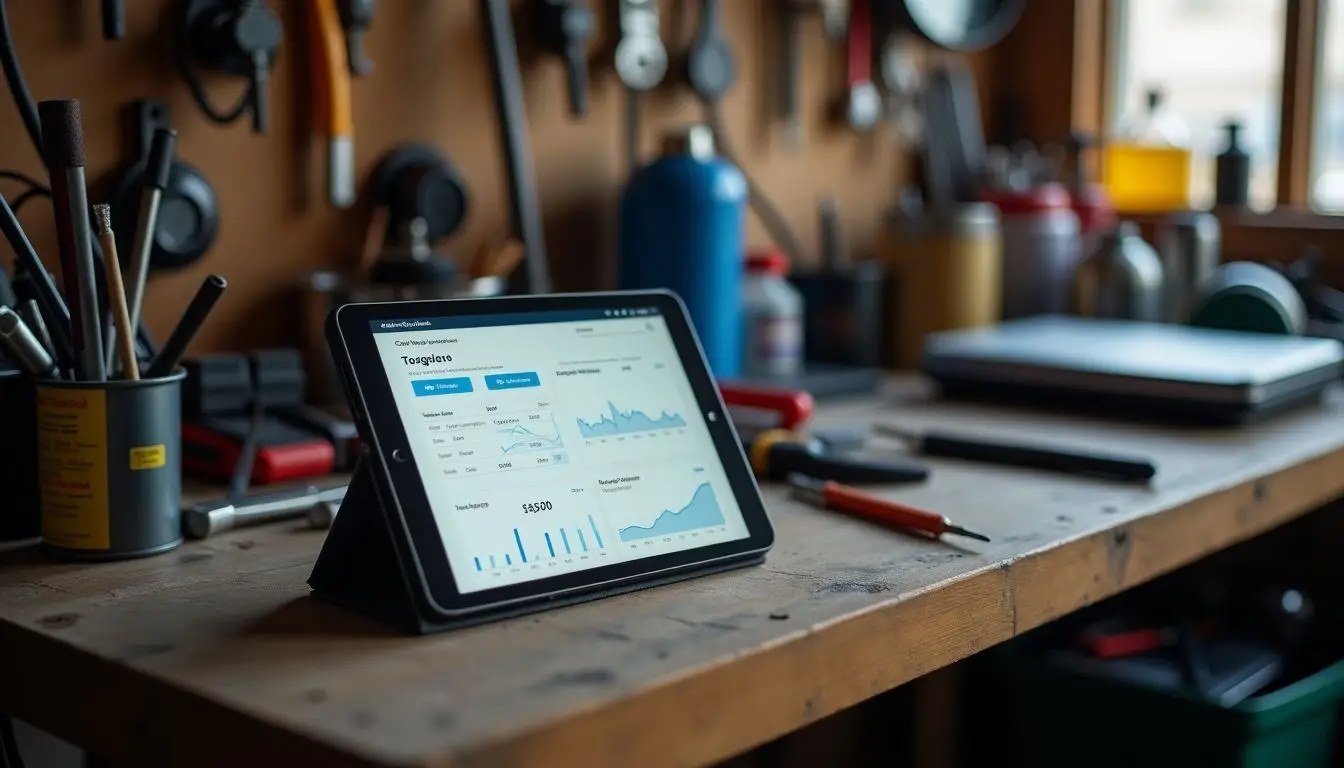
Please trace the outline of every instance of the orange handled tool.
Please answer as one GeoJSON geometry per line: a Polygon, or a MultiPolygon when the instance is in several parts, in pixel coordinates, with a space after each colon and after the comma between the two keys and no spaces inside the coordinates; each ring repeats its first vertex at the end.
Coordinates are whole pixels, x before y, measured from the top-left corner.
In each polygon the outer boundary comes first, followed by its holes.
{"type": "Polygon", "coordinates": [[[820,480],[801,474],[789,475],[788,480],[795,496],[811,503],[867,520],[928,533],[936,537],[949,533],[989,542],[989,537],[954,524],[945,516],[876,497],[837,482],[820,480]]]}
{"type": "Polygon", "coordinates": [[[346,35],[336,0],[308,0],[309,55],[312,79],[311,90],[313,101],[315,130],[327,139],[328,196],[332,204],[342,208],[350,207],[355,203],[354,135],[351,75],[347,57],[346,35]]]}

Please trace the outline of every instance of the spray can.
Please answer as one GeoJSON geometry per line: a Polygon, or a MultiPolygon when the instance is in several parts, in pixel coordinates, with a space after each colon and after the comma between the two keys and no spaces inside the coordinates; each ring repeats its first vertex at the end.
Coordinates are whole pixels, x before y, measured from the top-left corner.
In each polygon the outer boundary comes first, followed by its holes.
{"type": "Polygon", "coordinates": [[[735,166],[716,155],[712,130],[697,124],[666,135],[661,158],[632,174],[621,199],[619,246],[620,287],[627,290],[663,288],[676,292],[686,305],[713,374],[720,378],[733,378],[741,373],[743,258],[745,247],[745,219],[748,191],[745,177],[735,166]]]}

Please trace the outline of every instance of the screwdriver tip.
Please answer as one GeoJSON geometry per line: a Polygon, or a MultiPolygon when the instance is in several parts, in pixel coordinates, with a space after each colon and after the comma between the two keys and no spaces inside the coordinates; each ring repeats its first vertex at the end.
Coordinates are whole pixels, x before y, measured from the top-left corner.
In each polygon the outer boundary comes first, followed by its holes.
{"type": "Polygon", "coordinates": [[[985,542],[991,542],[990,538],[984,535],[960,526],[950,525],[945,527],[945,533],[950,533],[985,542]]]}

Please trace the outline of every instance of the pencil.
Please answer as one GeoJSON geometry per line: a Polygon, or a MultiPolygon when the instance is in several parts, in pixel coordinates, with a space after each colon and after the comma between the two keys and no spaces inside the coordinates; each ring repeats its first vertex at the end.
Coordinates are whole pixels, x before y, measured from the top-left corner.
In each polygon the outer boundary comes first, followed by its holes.
{"type": "Polygon", "coordinates": [[[111,210],[108,204],[99,204],[92,207],[99,229],[98,235],[103,249],[106,277],[107,299],[111,307],[115,325],[115,343],[124,378],[130,381],[140,380],[135,350],[135,336],[130,320],[115,239],[111,224],[111,210]]]}

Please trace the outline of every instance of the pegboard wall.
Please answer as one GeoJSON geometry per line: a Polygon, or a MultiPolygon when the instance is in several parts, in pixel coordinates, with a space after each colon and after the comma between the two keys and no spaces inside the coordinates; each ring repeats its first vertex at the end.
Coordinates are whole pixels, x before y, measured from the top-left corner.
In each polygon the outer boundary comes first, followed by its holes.
{"type": "MultiPolygon", "coordinates": [[[[101,39],[98,4],[84,0],[9,0],[10,16],[21,63],[36,99],[77,98],[82,102],[91,201],[102,201],[110,173],[130,158],[123,110],[133,99],[152,98],[169,103],[179,136],[178,156],[201,170],[218,191],[221,215],[220,237],[206,259],[184,270],[152,275],[144,318],[154,336],[164,337],[204,276],[214,271],[227,276],[230,289],[195,342],[193,352],[299,343],[296,286],[311,269],[347,267],[358,257],[370,213],[364,194],[355,209],[336,210],[325,199],[322,143],[304,134],[310,105],[303,45],[303,0],[269,0],[286,23],[285,41],[272,77],[272,127],[267,136],[252,135],[247,119],[226,127],[211,124],[198,112],[178,76],[173,57],[178,0],[128,0],[128,36],[114,43],[101,39]]],[[[354,84],[357,171],[362,188],[380,155],[401,141],[431,142],[449,155],[469,186],[472,206],[465,227],[441,248],[451,254],[467,254],[508,234],[507,187],[492,92],[487,45],[477,3],[471,0],[381,0],[366,45],[377,69],[354,84]]],[[[861,137],[831,117],[831,107],[843,92],[843,46],[826,38],[819,17],[804,22],[803,144],[790,149],[772,112],[778,81],[772,0],[727,0],[721,13],[739,60],[739,80],[722,105],[739,160],[776,201],[806,243],[816,242],[816,201],[829,193],[840,200],[851,242],[860,253],[873,245],[882,215],[907,177],[906,156],[886,129],[861,137]]],[[[601,29],[590,56],[592,100],[588,118],[577,122],[568,115],[562,63],[536,51],[523,2],[514,3],[536,176],[557,290],[596,289],[611,286],[616,203],[627,172],[624,133],[625,96],[610,66],[614,32],[606,0],[597,1],[601,29]]],[[[700,105],[677,76],[677,60],[695,31],[699,2],[662,0],[663,37],[673,58],[673,74],[645,101],[642,144],[647,156],[656,152],[661,131],[701,119],[700,105]]],[[[0,104],[0,167],[45,176],[6,93],[0,104]]],[[[21,220],[49,266],[56,263],[51,207],[37,199],[22,209],[21,220]]],[[[205,76],[215,102],[229,104],[242,87],[239,80],[205,76]]],[[[748,234],[753,245],[767,244],[765,232],[753,218],[748,234]]],[[[20,189],[3,182],[10,200],[20,189]]]]}

